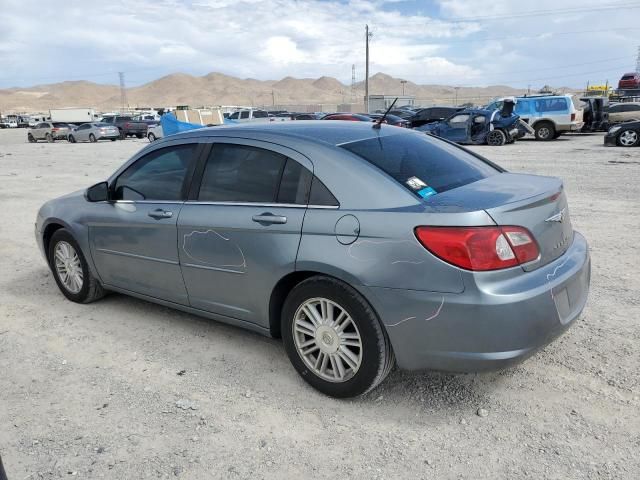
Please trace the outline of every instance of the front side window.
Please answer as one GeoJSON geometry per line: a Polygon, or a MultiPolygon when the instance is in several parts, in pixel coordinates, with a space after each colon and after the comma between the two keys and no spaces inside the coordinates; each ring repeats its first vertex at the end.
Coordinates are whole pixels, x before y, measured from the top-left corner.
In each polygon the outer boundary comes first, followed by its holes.
{"type": "Polygon", "coordinates": [[[178,201],[184,199],[183,188],[188,172],[193,168],[196,157],[197,144],[188,144],[164,148],[152,152],[139,159],[117,178],[114,188],[115,200],[145,200],[178,201]]]}
{"type": "Polygon", "coordinates": [[[278,186],[287,160],[285,156],[268,150],[244,145],[224,144],[215,144],[206,163],[198,198],[201,201],[226,202],[243,202],[272,203],[277,201],[278,186]]]}
{"type": "Polygon", "coordinates": [[[453,117],[449,120],[449,124],[464,124],[469,120],[470,116],[469,114],[458,114],[453,117]]]}

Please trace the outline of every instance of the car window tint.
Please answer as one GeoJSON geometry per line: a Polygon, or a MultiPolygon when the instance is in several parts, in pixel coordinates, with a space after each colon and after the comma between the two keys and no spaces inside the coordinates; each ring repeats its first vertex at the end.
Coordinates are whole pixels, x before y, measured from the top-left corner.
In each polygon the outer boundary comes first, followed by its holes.
{"type": "Polygon", "coordinates": [[[240,112],[240,119],[248,119],[249,117],[249,112],[247,111],[242,111],[244,112],[240,112]]]}
{"type": "Polygon", "coordinates": [[[195,152],[198,144],[188,144],[169,147],[154,151],[139,159],[119,176],[115,185],[115,200],[181,200],[184,180],[195,160],[195,152]]]}
{"type": "Polygon", "coordinates": [[[253,114],[253,118],[266,118],[268,117],[268,113],[264,111],[254,111],[253,114]]]}
{"type": "Polygon", "coordinates": [[[294,160],[288,159],[283,172],[277,199],[278,203],[301,204],[307,204],[312,175],[310,171],[294,160]]]}
{"type": "Polygon", "coordinates": [[[286,160],[286,156],[267,150],[250,146],[227,144],[215,144],[205,166],[198,198],[201,201],[242,202],[257,202],[268,203],[275,202],[279,183],[282,175],[286,160]]]}
{"type": "Polygon", "coordinates": [[[426,135],[402,134],[364,140],[341,145],[341,147],[355,154],[379,168],[410,190],[416,193],[427,185],[439,193],[477,181],[499,173],[496,168],[458,147],[426,135]],[[412,180],[408,183],[414,176],[419,182],[412,180]]]}
{"type": "Polygon", "coordinates": [[[314,176],[312,182],[311,189],[309,197],[309,205],[318,206],[340,206],[336,198],[322,182],[318,178],[314,176]]]}

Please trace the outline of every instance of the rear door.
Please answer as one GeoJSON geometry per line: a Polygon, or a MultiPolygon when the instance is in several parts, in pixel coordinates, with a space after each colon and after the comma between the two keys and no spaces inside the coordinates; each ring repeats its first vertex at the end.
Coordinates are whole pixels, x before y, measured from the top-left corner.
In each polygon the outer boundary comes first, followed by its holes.
{"type": "Polygon", "coordinates": [[[192,307],[268,327],[268,308],[271,292],[280,278],[294,270],[312,174],[312,164],[307,158],[294,151],[269,143],[236,139],[216,139],[196,175],[202,178],[201,183],[196,183],[178,218],[178,234],[179,254],[182,271],[192,307]]]}
{"type": "Polygon", "coordinates": [[[455,142],[465,142],[469,141],[469,128],[471,115],[467,113],[460,114],[457,114],[450,118],[446,123],[444,137],[449,140],[455,142]]]}
{"type": "Polygon", "coordinates": [[[93,212],[88,222],[92,256],[102,281],[107,287],[112,286],[179,304],[188,305],[187,295],[179,266],[176,224],[193,174],[201,146],[193,141],[156,149],[142,156],[119,175],[110,185],[113,201],[92,203],[93,212]]]}

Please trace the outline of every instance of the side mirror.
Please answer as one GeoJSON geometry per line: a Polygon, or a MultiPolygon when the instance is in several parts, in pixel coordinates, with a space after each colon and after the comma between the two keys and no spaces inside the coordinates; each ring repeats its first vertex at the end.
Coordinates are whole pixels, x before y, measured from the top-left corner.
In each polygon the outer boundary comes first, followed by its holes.
{"type": "Polygon", "coordinates": [[[109,194],[108,183],[105,181],[96,184],[88,188],[85,194],[85,198],[90,202],[94,202],[109,201],[109,194]]]}

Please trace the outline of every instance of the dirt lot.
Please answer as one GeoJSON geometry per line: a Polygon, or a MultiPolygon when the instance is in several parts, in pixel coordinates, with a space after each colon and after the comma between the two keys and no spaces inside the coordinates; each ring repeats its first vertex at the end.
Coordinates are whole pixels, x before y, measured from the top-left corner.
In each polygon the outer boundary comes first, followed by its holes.
{"type": "Polygon", "coordinates": [[[593,261],[592,290],[584,315],[567,334],[522,365],[504,372],[478,375],[411,374],[395,371],[378,390],[352,401],[337,401],[316,393],[297,376],[278,341],[114,293],[91,306],[69,303],[59,292],[34,242],[33,225],[38,207],[48,199],[102,180],[147,141],[135,140],[89,144],[27,144],[25,130],[0,130],[0,195],[3,217],[0,229],[0,451],[10,480],[67,477],[125,479],[160,478],[430,478],[636,479],[640,477],[640,294],[638,242],[640,238],[640,149],[603,148],[601,135],[565,136],[551,143],[524,141],[500,148],[476,147],[478,151],[512,171],[561,176],[569,195],[573,225],[590,241],[593,261]]]}

